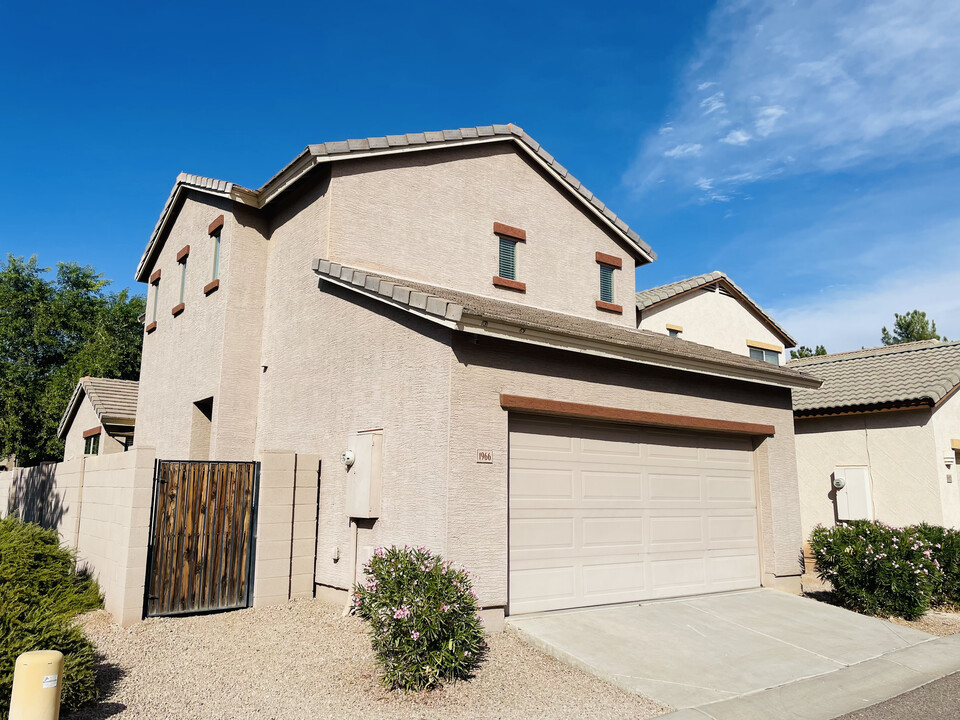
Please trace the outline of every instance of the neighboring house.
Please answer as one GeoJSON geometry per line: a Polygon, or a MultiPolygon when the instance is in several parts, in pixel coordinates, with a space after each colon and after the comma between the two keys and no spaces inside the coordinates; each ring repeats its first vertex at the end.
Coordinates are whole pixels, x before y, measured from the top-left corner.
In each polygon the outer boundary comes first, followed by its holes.
{"type": "Polygon", "coordinates": [[[960,478],[957,471],[960,445],[960,342],[923,341],[794,360],[789,365],[824,380],[821,389],[797,389],[794,396],[795,423],[804,537],[819,523],[830,526],[839,521],[866,518],[899,525],[927,522],[960,528],[960,478]],[[844,487],[834,488],[834,480],[844,487]]]}
{"type": "Polygon", "coordinates": [[[138,395],[138,382],[106,378],[82,377],[78,383],[59,424],[58,437],[64,441],[64,460],[68,461],[87,455],[99,455],[125,451],[133,445],[138,395]]]}
{"type": "Polygon", "coordinates": [[[773,364],[783,364],[785,350],[796,346],[795,340],[740,288],[722,272],[715,271],[636,293],[637,328],[675,337],[744,355],[773,364]]]}
{"type": "Polygon", "coordinates": [[[799,590],[800,525],[791,390],[820,384],[800,372],[634,327],[634,269],[656,259],[653,250],[536,142],[516,126],[493,126],[312,145],[258,190],[191,175],[179,175],[135,275],[149,286],[137,420],[137,446],[155,448],[158,459],[258,460],[281,451],[320,456],[319,487],[297,484],[289,502],[319,502],[317,532],[302,553],[323,596],[345,598],[366,558],[380,545],[425,545],[477,573],[476,588],[488,616],[764,586],[799,590]]]}

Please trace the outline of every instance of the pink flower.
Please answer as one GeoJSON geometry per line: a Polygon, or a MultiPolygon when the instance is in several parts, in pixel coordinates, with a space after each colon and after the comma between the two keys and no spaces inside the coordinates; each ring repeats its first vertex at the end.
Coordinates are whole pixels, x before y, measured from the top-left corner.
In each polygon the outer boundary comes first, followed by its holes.
{"type": "Polygon", "coordinates": [[[416,641],[420,637],[420,633],[414,630],[411,634],[411,638],[416,641]]]}

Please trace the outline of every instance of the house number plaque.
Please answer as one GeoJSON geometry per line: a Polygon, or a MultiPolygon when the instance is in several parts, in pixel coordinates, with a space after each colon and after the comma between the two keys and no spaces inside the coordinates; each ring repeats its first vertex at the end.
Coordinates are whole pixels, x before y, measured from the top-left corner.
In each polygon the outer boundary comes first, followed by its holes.
{"type": "Polygon", "coordinates": [[[493,455],[492,451],[486,450],[481,450],[477,449],[477,463],[482,464],[493,464],[493,455]]]}

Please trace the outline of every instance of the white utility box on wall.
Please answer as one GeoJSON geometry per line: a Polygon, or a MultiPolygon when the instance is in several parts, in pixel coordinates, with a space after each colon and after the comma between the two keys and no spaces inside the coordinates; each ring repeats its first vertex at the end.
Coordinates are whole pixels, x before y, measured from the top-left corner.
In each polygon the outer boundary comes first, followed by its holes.
{"type": "Polygon", "coordinates": [[[347,517],[369,519],[378,518],[380,514],[382,478],[382,452],[383,436],[382,431],[360,432],[349,440],[348,447],[354,454],[353,463],[347,469],[347,517]]]}
{"type": "Polygon", "coordinates": [[[869,469],[867,466],[839,466],[834,469],[833,482],[836,493],[837,519],[841,521],[864,520],[873,520],[874,518],[869,469]]]}

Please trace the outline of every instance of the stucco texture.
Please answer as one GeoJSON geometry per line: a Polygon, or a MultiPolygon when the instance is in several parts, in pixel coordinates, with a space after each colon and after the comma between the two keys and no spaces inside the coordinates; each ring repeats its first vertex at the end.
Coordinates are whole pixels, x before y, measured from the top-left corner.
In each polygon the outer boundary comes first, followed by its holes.
{"type": "Polygon", "coordinates": [[[937,467],[941,491],[944,525],[960,528],[960,466],[956,465],[957,453],[953,448],[952,443],[960,441],[960,392],[953,392],[933,414],[935,452],[935,463],[937,467]],[[955,464],[950,468],[943,459],[952,452],[954,456],[955,464]]]}
{"type": "MultiPolygon", "coordinates": [[[[680,325],[683,329],[680,337],[686,340],[728,351],[740,355],[749,355],[748,339],[783,347],[783,340],[771,331],[768,326],[736,299],[728,295],[710,290],[699,289],[670,299],[652,308],[643,311],[637,327],[663,334],[667,333],[666,324],[680,325]]],[[[781,365],[785,361],[781,352],[781,365]]]]}
{"type": "Polygon", "coordinates": [[[634,257],[579,204],[568,198],[569,189],[548,178],[510,144],[498,143],[403,156],[389,156],[335,165],[331,189],[330,242],[327,254],[318,255],[344,264],[380,271],[395,276],[633,327],[635,323],[634,257]],[[494,221],[525,230],[528,240],[517,244],[517,280],[527,284],[524,294],[492,286],[492,277],[498,274],[499,243],[493,231],[494,221]],[[614,271],[615,302],[625,309],[622,315],[598,310],[600,271],[595,259],[597,251],[623,259],[623,269],[614,271]]]}
{"type": "Polygon", "coordinates": [[[804,538],[817,524],[834,525],[836,518],[832,475],[837,465],[863,465],[869,467],[875,518],[894,525],[905,525],[925,521],[936,525],[944,522],[940,475],[938,471],[932,418],[929,410],[865,414],[828,418],[799,419],[796,423],[796,444],[804,538]]]}

